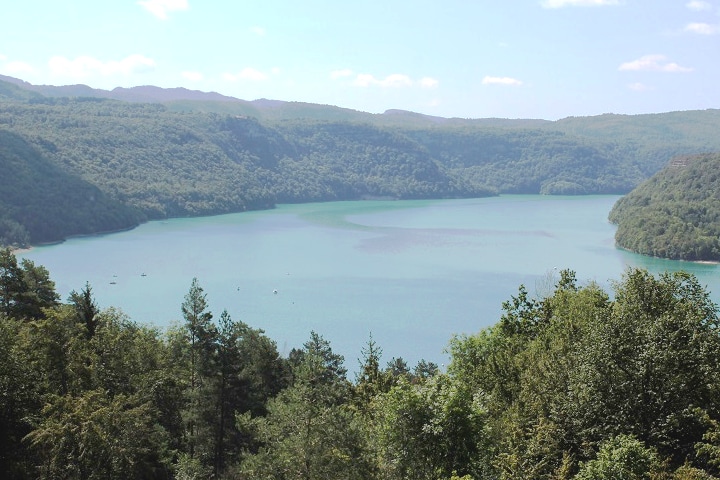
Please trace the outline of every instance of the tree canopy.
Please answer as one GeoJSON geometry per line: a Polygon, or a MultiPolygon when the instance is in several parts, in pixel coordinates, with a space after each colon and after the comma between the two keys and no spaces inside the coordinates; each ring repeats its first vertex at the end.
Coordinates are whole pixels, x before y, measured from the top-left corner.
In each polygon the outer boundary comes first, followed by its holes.
{"type": "Polygon", "coordinates": [[[701,155],[676,157],[663,169],[617,202],[609,214],[610,221],[617,224],[616,241],[619,246],[638,253],[671,259],[720,261],[720,173],[720,154],[701,155]]]}
{"type": "Polygon", "coordinates": [[[382,364],[383,349],[370,337],[358,361],[355,380],[348,379],[346,362],[318,332],[309,332],[309,340],[283,357],[263,331],[232,318],[226,310],[215,318],[199,280],[194,279],[180,305],[185,321],[163,330],[135,323],[115,307],[99,308],[89,285],[60,303],[46,269],[27,263],[18,264],[7,249],[0,257],[0,469],[8,479],[186,478],[422,480],[517,479],[712,479],[720,475],[720,328],[718,309],[694,276],[681,272],[654,276],[641,269],[628,269],[608,293],[594,283],[580,285],[571,271],[562,271],[547,296],[532,297],[523,286],[504,305],[498,323],[477,333],[460,334],[449,340],[447,370],[420,361],[412,373],[401,357],[382,364]]]}

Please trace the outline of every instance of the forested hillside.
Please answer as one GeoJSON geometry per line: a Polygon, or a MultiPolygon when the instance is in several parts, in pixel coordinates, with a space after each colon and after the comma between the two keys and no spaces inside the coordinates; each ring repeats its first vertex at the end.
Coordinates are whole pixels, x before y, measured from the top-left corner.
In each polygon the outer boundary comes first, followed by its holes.
{"type": "Polygon", "coordinates": [[[178,299],[184,321],[164,331],[135,323],[119,310],[97,305],[88,284],[61,303],[47,269],[26,260],[19,263],[9,250],[0,250],[0,470],[7,479],[154,479],[361,480],[630,479],[709,480],[720,475],[720,331],[717,308],[694,277],[681,272],[654,277],[644,270],[628,270],[610,294],[595,284],[579,285],[571,271],[563,271],[546,297],[532,298],[523,286],[504,305],[496,325],[478,332],[449,339],[450,362],[445,372],[422,360],[413,368],[370,339],[358,355],[357,376],[349,379],[346,362],[318,332],[308,332],[308,341],[283,357],[262,330],[233,318],[229,311],[214,316],[200,281],[193,280],[184,299],[178,299]]]}
{"type": "Polygon", "coordinates": [[[616,241],[619,246],[643,254],[672,259],[720,261],[720,154],[677,157],[662,170],[617,202],[609,216],[610,221],[617,224],[616,241]]]}
{"type": "Polygon", "coordinates": [[[58,240],[70,235],[126,228],[144,220],[181,216],[217,214],[272,207],[277,203],[384,198],[393,199],[475,197],[501,193],[568,194],[625,193],[660,168],[672,154],[720,151],[720,138],[715,134],[720,118],[717,111],[691,112],[631,117],[613,115],[560,121],[484,119],[444,119],[394,110],[377,115],[329,106],[262,100],[247,102],[215,94],[151,87],[98,91],[82,85],[63,87],[35,86],[7,77],[0,82],[0,162],[8,188],[0,189],[0,235],[3,244],[17,245],[58,240]],[[61,185],[68,190],[57,200],[61,185]],[[126,98],[130,102],[105,97],[126,98]]]}
{"type": "Polygon", "coordinates": [[[19,135],[0,129],[0,191],[0,245],[25,245],[34,242],[52,241],[69,235],[86,234],[130,228],[138,224],[144,217],[138,212],[106,194],[93,184],[63,170],[48,159],[19,135]]]}

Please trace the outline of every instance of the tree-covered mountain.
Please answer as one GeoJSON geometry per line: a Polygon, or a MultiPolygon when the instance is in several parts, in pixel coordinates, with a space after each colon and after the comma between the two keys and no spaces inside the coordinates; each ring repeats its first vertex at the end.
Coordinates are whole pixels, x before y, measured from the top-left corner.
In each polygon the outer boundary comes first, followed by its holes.
{"type": "Polygon", "coordinates": [[[643,254],[672,259],[720,261],[720,154],[701,155],[676,157],[662,170],[643,183],[616,203],[609,215],[610,221],[617,224],[616,241],[619,246],[643,254]]]}
{"type": "Polygon", "coordinates": [[[79,177],[66,172],[50,161],[36,148],[19,135],[0,129],[0,182],[0,245],[11,245],[24,246],[30,243],[54,241],[71,235],[96,233],[133,227],[144,219],[141,213],[106,194],[96,186],[79,177]]]}
{"type": "MultiPolygon", "coordinates": [[[[104,91],[81,85],[63,87],[37,86],[4,76],[0,81],[0,130],[8,137],[2,160],[6,182],[22,181],[25,188],[0,189],[0,205],[29,205],[22,217],[8,207],[0,211],[0,236],[13,243],[59,240],[71,234],[125,227],[146,219],[226,213],[271,207],[278,203],[377,198],[428,198],[473,197],[504,193],[567,194],[626,193],[658,169],[672,154],[720,151],[720,139],[714,133],[720,121],[717,111],[686,112],[648,116],[607,116],[561,120],[447,119],[394,110],[378,115],[331,106],[266,100],[245,101],[212,93],[150,87],[104,91]],[[81,203],[68,208],[49,207],[55,222],[28,222],[29,218],[43,219],[43,206],[49,197],[42,182],[29,180],[27,171],[31,162],[40,162],[67,177],[95,187],[107,205],[101,218],[89,222],[89,217],[100,213],[81,203]],[[110,205],[125,213],[110,213],[110,205]],[[62,223],[69,227],[62,229],[51,226],[62,223]]],[[[31,168],[34,175],[47,170],[31,168]]]]}

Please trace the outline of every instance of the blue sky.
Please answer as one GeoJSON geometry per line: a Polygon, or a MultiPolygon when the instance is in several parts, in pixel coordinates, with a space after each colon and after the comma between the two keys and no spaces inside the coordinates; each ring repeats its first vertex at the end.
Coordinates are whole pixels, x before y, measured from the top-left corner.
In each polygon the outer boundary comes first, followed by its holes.
{"type": "Polygon", "coordinates": [[[260,98],[328,104],[375,113],[394,108],[447,117],[476,118],[558,118],[609,113],[636,114],[720,107],[720,0],[240,0],[232,1],[211,0],[33,0],[4,4],[0,34],[0,72],[36,84],[63,85],[78,83],[105,89],[146,85],[212,91],[248,100],[260,98]]]}

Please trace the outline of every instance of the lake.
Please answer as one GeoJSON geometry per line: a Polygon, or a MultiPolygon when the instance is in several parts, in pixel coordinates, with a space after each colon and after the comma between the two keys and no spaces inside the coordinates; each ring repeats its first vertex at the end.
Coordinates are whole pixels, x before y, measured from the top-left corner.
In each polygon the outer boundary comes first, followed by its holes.
{"type": "Polygon", "coordinates": [[[347,369],[354,371],[370,334],[383,350],[383,360],[402,356],[412,367],[420,358],[442,364],[448,360],[443,350],[454,334],[474,333],[499,321],[501,306],[523,283],[531,294],[547,292],[559,269],[574,269],[580,282],[595,281],[608,289],[611,281],[620,279],[627,266],[645,267],[652,272],[684,270],[694,273],[711,292],[716,303],[720,292],[720,266],[663,260],[638,255],[614,248],[614,228],[606,218],[618,196],[553,196],[519,195],[477,199],[410,201],[372,201],[282,205],[275,210],[150,222],[130,231],[72,239],[57,245],[37,247],[21,255],[47,267],[63,299],[89,282],[100,307],[119,307],[134,321],[163,327],[182,320],[181,304],[194,276],[198,278],[216,319],[225,308],[233,318],[262,329],[275,340],[282,355],[303,344],[313,329],[331,342],[334,351],[345,356],[347,369]]]}

